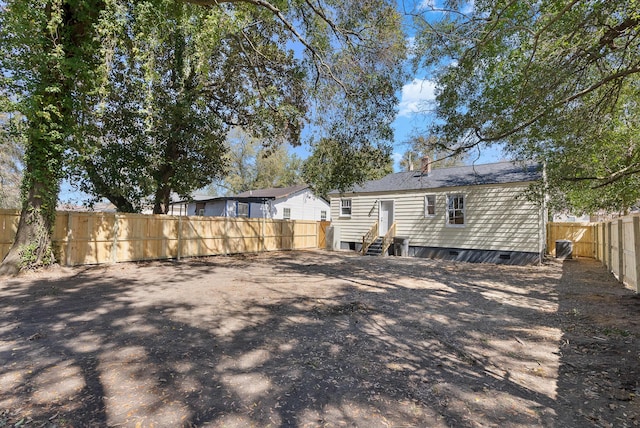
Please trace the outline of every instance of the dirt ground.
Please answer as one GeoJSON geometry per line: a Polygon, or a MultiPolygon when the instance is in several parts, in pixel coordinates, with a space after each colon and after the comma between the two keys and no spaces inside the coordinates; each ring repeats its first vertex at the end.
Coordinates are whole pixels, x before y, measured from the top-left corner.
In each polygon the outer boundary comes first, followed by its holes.
{"type": "Polygon", "coordinates": [[[180,426],[225,427],[446,427],[640,427],[640,299],[615,281],[598,262],[589,260],[551,261],[542,266],[518,267],[457,263],[422,259],[361,257],[351,253],[305,251],[173,261],[57,269],[30,274],[0,283],[0,427],[173,427],[180,426]]]}

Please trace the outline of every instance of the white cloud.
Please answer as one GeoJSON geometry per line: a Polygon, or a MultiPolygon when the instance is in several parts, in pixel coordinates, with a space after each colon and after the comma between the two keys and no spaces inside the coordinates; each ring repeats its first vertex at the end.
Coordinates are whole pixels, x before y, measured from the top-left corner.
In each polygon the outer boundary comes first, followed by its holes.
{"type": "Polygon", "coordinates": [[[413,81],[403,86],[401,100],[399,106],[399,116],[409,116],[414,113],[425,111],[429,103],[433,102],[435,99],[435,83],[429,80],[423,79],[414,79],[413,81]]]}

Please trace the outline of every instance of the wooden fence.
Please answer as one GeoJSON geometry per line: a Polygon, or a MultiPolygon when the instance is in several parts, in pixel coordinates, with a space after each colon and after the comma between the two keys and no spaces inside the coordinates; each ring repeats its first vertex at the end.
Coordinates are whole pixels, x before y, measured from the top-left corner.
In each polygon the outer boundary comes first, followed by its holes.
{"type": "Polygon", "coordinates": [[[615,275],[617,279],[628,287],[640,294],[640,215],[635,214],[618,218],[610,221],[597,223],[548,223],[547,246],[551,255],[555,255],[555,241],[563,239],[574,241],[573,247],[574,255],[581,257],[590,257],[599,260],[615,275]]]}
{"type": "MultiPolygon", "coordinates": [[[[87,212],[58,212],[53,237],[54,252],[59,263],[66,266],[175,258],[268,251],[318,248],[318,221],[294,221],[248,218],[197,217],[87,212]]],[[[4,258],[11,246],[14,239],[19,218],[19,212],[14,210],[0,210],[0,260],[4,258]]]]}
{"type": "Polygon", "coordinates": [[[573,223],[557,222],[557,223],[547,223],[547,250],[550,255],[556,257],[556,241],[561,240],[569,240],[573,242],[573,255],[576,257],[582,257],[595,258],[596,254],[595,228],[597,223],[573,223]]]}

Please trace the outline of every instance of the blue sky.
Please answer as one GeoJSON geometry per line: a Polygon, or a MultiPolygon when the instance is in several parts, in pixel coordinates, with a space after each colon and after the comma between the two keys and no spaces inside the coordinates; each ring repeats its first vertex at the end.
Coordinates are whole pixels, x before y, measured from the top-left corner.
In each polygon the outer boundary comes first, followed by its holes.
{"type": "MultiPolygon", "coordinates": [[[[392,125],[394,132],[393,150],[394,168],[395,172],[400,171],[399,162],[408,147],[406,143],[410,135],[418,133],[426,133],[434,118],[431,112],[435,98],[435,84],[431,81],[416,75],[406,82],[398,96],[399,100],[398,113],[392,125]]],[[[500,161],[506,158],[498,147],[480,149],[470,154],[470,161],[480,164],[500,161]]],[[[309,148],[306,144],[291,151],[304,159],[309,155],[309,148]]]]}
{"type": "MultiPolygon", "coordinates": [[[[434,118],[430,112],[433,108],[436,88],[434,82],[426,78],[424,71],[418,70],[405,83],[398,95],[399,100],[398,113],[392,125],[394,131],[393,150],[394,168],[396,172],[400,170],[399,162],[408,147],[406,143],[410,135],[420,135],[428,132],[434,118]]],[[[421,11],[427,20],[440,18],[444,0],[397,0],[399,10],[414,10],[421,11]]],[[[503,160],[505,156],[498,147],[494,146],[470,153],[469,161],[476,163],[489,163],[503,160]]],[[[407,17],[405,23],[405,30],[407,34],[407,44],[412,47],[414,35],[410,19],[407,17]]],[[[308,145],[304,145],[290,150],[304,159],[310,155],[308,145]]],[[[473,10],[474,0],[463,1],[462,13],[468,13],[473,10]]]]}

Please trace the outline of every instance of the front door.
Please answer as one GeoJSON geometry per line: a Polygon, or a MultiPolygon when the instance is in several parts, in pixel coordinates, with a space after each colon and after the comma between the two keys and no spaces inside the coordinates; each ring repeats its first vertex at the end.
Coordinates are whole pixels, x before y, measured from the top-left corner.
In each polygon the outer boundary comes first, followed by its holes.
{"type": "Polygon", "coordinates": [[[392,225],[394,221],[393,213],[394,209],[394,201],[380,201],[379,218],[379,235],[384,236],[392,225]]]}

